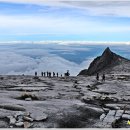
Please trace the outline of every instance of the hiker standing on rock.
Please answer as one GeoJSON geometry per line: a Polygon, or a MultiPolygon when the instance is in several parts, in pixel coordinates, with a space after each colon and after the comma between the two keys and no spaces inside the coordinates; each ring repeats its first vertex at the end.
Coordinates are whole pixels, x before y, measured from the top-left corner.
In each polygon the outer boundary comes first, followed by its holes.
{"type": "Polygon", "coordinates": [[[53,72],[53,77],[55,77],[55,72],[53,72]]]}
{"type": "Polygon", "coordinates": [[[58,71],[57,73],[57,78],[58,76],[58,71]]]}
{"type": "Polygon", "coordinates": [[[35,76],[37,76],[37,72],[35,72],[35,76]]]}
{"type": "Polygon", "coordinates": [[[98,82],[99,79],[99,73],[97,73],[96,78],[98,82]]]}
{"type": "Polygon", "coordinates": [[[43,77],[43,72],[41,72],[41,76],[43,77]]]}
{"type": "Polygon", "coordinates": [[[67,73],[64,73],[65,77],[69,77],[70,75],[69,70],[67,70],[67,73]]]}
{"type": "Polygon", "coordinates": [[[105,74],[103,74],[102,77],[102,81],[105,81],[105,74]]]}
{"type": "Polygon", "coordinates": [[[49,76],[51,79],[51,72],[49,72],[49,76]]]}

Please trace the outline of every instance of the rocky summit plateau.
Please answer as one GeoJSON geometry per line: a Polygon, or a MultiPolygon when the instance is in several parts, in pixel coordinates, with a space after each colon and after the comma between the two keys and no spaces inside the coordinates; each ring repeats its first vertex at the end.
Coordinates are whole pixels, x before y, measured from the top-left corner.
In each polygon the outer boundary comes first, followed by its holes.
{"type": "Polygon", "coordinates": [[[0,127],[3,128],[130,128],[128,121],[130,120],[130,61],[116,54],[108,48],[103,52],[102,56],[98,57],[92,62],[87,70],[81,71],[79,75],[75,77],[70,76],[66,77],[44,77],[40,76],[18,75],[1,75],[0,78],[0,127]],[[105,73],[105,81],[101,80],[102,73],[105,73]],[[97,82],[95,74],[99,72],[99,79],[97,82]]]}

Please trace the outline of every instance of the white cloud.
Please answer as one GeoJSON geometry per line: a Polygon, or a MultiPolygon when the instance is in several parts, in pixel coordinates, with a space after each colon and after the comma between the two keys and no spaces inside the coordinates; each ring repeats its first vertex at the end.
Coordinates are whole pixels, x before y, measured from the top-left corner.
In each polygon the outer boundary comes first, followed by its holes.
{"type": "Polygon", "coordinates": [[[79,65],[75,63],[68,61],[58,56],[53,56],[55,55],[50,56],[46,56],[41,58],[42,59],[33,59],[29,60],[28,57],[16,55],[11,55],[13,56],[9,57],[8,56],[8,61],[4,61],[7,60],[7,59],[0,59],[3,62],[0,65],[0,73],[3,74],[29,74],[34,75],[34,72],[37,71],[40,75],[41,71],[45,71],[58,72],[59,74],[63,74],[68,70],[70,70],[71,75],[76,75],[83,69],[87,68],[87,66],[90,62],[91,60],[86,61],[79,65]]]}
{"type": "MultiPolygon", "coordinates": [[[[33,14],[25,15],[27,14],[21,15],[12,14],[0,15],[0,34],[3,35],[14,35],[18,36],[33,35],[44,35],[42,36],[49,35],[56,35],[63,36],[72,34],[84,35],[96,33],[106,33],[104,32],[113,33],[118,33],[129,32],[130,30],[130,25],[128,24],[116,24],[119,22],[113,22],[110,23],[106,21],[102,21],[102,19],[95,20],[87,18],[87,16],[81,17],[76,17],[71,14],[67,14],[66,16],[61,16],[59,15],[55,16],[52,12],[52,15],[47,15],[41,16],[34,14],[33,14]]],[[[33,4],[47,4],[54,7],[57,5],[58,7],[65,6],[67,6],[65,7],[71,6],[71,8],[76,8],[81,9],[80,11],[81,15],[88,13],[88,14],[93,15],[101,15],[124,16],[130,16],[130,10],[129,5],[130,7],[130,2],[128,1],[119,1],[117,2],[111,1],[66,1],[59,0],[53,1],[39,0],[0,0],[2,2],[26,3],[33,4]]]]}
{"type": "Polygon", "coordinates": [[[110,16],[117,16],[130,17],[130,0],[125,1],[121,0],[90,0],[92,1],[88,0],[81,0],[83,1],[75,0],[52,0],[54,1],[50,0],[0,0],[0,2],[6,2],[21,3],[30,4],[34,4],[42,6],[42,5],[46,5],[54,7],[58,6],[59,7],[64,7],[77,8],[81,9],[86,10],[87,14],[89,11],[90,15],[94,15],[103,16],[101,15],[110,16]]]}
{"type": "MultiPolygon", "coordinates": [[[[56,44],[57,47],[57,43],[59,45],[65,45],[63,46],[67,45],[65,46],[72,45],[78,46],[83,45],[130,45],[130,41],[126,41],[128,42],[124,41],[120,42],[110,41],[82,41],[84,40],[80,41],[75,40],[77,41],[67,41],[69,40],[65,41],[61,41],[59,40],[55,41],[49,40],[45,40],[47,41],[32,41],[34,42],[30,41],[6,41],[8,42],[2,41],[1,40],[0,45],[5,45],[6,43],[6,45],[10,44],[8,45],[21,44],[44,44],[42,45],[49,44],[56,44]]],[[[86,51],[90,49],[86,48],[88,49],[84,48],[77,48],[77,50],[81,50],[83,51],[85,50],[86,51]]],[[[25,55],[27,53],[31,54],[30,53],[29,51],[33,51],[31,50],[26,49],[27,52],[24,51],[25,55]]],[[[43,53],[49,54],[48,53],[44,51],[44,52],[42,50],[42,53],[40,52],[37,53],[40,54],[38,53],[44,54],[43,53]]],[[[68,50],[72,51],[72,48],[67,48],[67,51],[70,51],[68,50]]],[[[63,50],[65,50],[64,47],[63,50]]],[[[74,51],[76,50],[75,48],[74,51]]],[[[37,51],[36,49],[35,51],[37,51]]]]}
{"type": "Polygon", "coordinates": [[[36,64],[37,66],[36,62],[31,59],[31,58],[17,54],[16,54],[12,52],[0,52],[1,57],[0,58],[0,62],[1,60],[0,65],[0,73],[2,74],[6,74],[11,71],[13,70],[17,72],[22,72],[32,69],[36,68],[36,64]]]}
{"type": "MultiPolygon", "coordinates": [[[[16,48],[10,49],[7,45],[7,47],[4,46],[2,51],[2,47],[1,45],[0,58],[0,74],[29,74],[34,75],[34,72],[37,71],[40,75],[41,71],[45,71],[58,72],[59,74],[63,74],[68,70],[70,70],[71,75],[76,75],[83,69],[87,68],[87,65],[90,63],[91,59],[89,59],[85,61],[79,65],[73,62],[71,62],[60,57],[60,56],[52,54],[50,54],[48,49],[38,49],[30,45],[28,49],[27,45],[25,50],[20,48],[24,48],[24,45],[21,46],[17,45],[16,48]],[[43,51],[46,50],[45,52],[43,51]]],[[[73,49],[74,51],[74,48],[72,48],[71,53],[73,49]]],[[[60,49],[62,49],[61,47],[60,49]]],[[[57,46],[58,48],[58,45],[57,46]]],[[[68,48],[69,50],[69,47],[68,48]]]]}
{"type": "Polygon", "coordinates": [[[122,18],[122,21],[118,21],[112,18],[108,19],[106,18],[102,19],[98,17],[94,19],[91,17],[87,17],[88,15],[93,16],[93,15],[100,16],[114,16],[129,17],[130,15],[130,2],[128,1],[116,1],[118,2],[112,1],[93,1],[95,0],[89,1],[79,1],[77,0],[73,1],[53,0],[55,1],[39,0],[27,0],[29,1],[23,0],[0,0],[2,2],[26,3],[33,4],[39,4],[41,8],[41,6],[46,4],[52,6],[52,8],[56,6],[60,7],[64,7],[75,8],[78,13],[78,14],[74,15],[74,11],[73,14],[70,9],[70,13],[66,12],[63,10],[53,11],[53,13],[50,13],[51,8],[50,8],[46,10],[50,11],[42,14],[41,12],[25,14],[25,12],[23,13],[17,14],[12,12],[8,14],[1,13],[0,18],[0,32],[1,38],[2,40],[2,36],[6,39],[18,39],[20,40],[26,38],[30,40],[31,36],[34,41],[33,36],[35,36],[34,38],[38,39],[38,37],[41,41],[43,35],[43,41],[45,37],[46,38],[49,39],[57,37],[61,39],[62,38],[63,38],[73,39],[73,36],[77,35],[79,39],[86,36],[86,40],[87,40],[87,36],[90,40],[89,35],[93,39],[98,36],[100,35],[100,37],[104,37],[102,34],[109,37],[113,36],[117,39],[122,33],[122,37],[124,36],[128,37],[127,35],[129,34],[130,30],[130,25],[127,20],[122,18]],[[60,14],[60,11],[66,14],[65,15],[65,16],[60,14]],[[72,36],[71,38],[68,36],[72,36]]]}
{"type": "Polygon", "coordinates": [[[21,35],[32,34],[59,34],[61,35],[67,33],[83,33],[84,27],[90,27],[88,26],[92,23],[88,22],[84,23],[86,22],[75,21],[75,20],[62,17],[62,18],[45,17],[32,16],[0,16],[0,27],[2,31],[0,31],[3,34],[14,34],[19,35],[17,34],[21,35]],[[69,29],[72,28],[74,29],[69,29]]]}
{"type": "Polygon", "coordinates": [[[58,35],[63,36],[61,35],[78,34],[87,34],[105,32],[129,32],[130,30],[130,25],[119,25],[117,24],[109,25],[109,23],[103,23],[96,20],[95,21],[91,20],[84,20],[76,18],[72,18],[68,17],[69,18],[63,17],[52,17],[44,16],[46,17],[34,16],[6,16],[0,15],[0,25],[1,31],[0,29],[0,34],[5,35],[17,35],[15,36],[22,35],[20,36],[27,35],[49,35],[58,35]]]}

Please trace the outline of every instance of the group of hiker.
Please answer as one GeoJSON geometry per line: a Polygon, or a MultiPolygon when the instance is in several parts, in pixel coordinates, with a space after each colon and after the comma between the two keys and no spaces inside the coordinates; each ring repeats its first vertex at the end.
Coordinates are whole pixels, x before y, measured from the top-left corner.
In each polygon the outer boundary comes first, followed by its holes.
{"type": "MultiPolygon", "coordinates": [[[[58,73],[52,72],[46,71],[48,72],[41,72],[41,76],[44,77],[62,77],[63,75],[61,73],[61,75],[57,72],[58,73]]],[[[69,70],[67,70],[67,73],[64,73],[64,76],[70,76],[69,70]]],[[[39,73],[35,72],[35,76],[38,76],[38,74],[39,73]]]]}
{"type": "MultiPolygon", "coordinates": [[[[102,81],[105,81],[105,74],[103,73],[102,77],[102,81]]],[[[97,81],[99,81],[99,73],[97,73],[96,78],[97,81]]]]}
{"type": "MultiPolygon", "coordinates": [[[[62,77],[63,75],[61,73],[61,75],[57,72],[58,73],[52,72],[46,71],[48,72],[41,72],[41,76],[44,77],[62,77]]],[[[66,73],[64,73],[65,78],[66,77],[70,76],[69,70],[68,69],[66,73]]],[[[102,77],[102,81],[105,81],[105,74],[103,72],[102,77]]],[[[97,73],[96,78],[97,81],[99,81],[99,73],[97,73]]],[[[38,76],[38,74],[39,73],[35,72],[35,76],[38,76]]]]}

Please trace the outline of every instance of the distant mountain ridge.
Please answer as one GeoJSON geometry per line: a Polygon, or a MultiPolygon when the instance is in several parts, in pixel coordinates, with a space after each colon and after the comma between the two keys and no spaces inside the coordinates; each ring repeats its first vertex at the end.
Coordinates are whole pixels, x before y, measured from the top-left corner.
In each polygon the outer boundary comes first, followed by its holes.
{"type": "Polygon", "coordinates": [[[88,68],[88,69],[83,70],[77,75],[93,75],[97,73],[103,73],[103,72],[107,73],[111,73],[113,72],[114,74],[114,70],[116,72],[130,72],[130,68],[129,70],[130,64],[130,60],[127,59],[119,55],[118,55],[110,50],[108,46],[104,51],[102,55],[98,57],[93,60],[88,68]]]}

